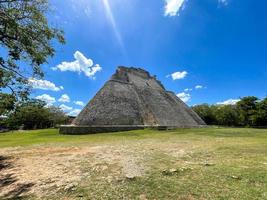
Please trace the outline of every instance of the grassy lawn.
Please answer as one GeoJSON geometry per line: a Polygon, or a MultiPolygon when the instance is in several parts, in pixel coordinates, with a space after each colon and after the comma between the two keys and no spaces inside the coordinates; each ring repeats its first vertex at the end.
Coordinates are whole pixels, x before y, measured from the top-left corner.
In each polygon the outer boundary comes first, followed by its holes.
{"type": "Polygon", "coordinates": [[[59,135],[58,130],[52,129],[0,134],[0,169],[2,174],[0,181],[0,198],[43,199],[181,199],[189,200],[194,199],[267,199],[267,130],[259,129],[207,128],[201,129],[182,129],[167,131],[144,130],[115,133],[75,136],[59,135]],[[9,173],[15,181],[6,183],[9,173]],[[18,192],[22,184],[22,192],[18,192]],[[5,167],[8,163],[10,167],[5,167]]]}

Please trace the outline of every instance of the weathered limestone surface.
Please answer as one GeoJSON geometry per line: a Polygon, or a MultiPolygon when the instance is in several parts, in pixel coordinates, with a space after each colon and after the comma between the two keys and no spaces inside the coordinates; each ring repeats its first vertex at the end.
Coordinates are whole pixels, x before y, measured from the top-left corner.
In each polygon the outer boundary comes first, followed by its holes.
{"type": "Polygon", "coordinates": [[[63,134],[71,134],[73,135],[88,134],[102,133],[109,132],[128,131],[133,130],[140,130],[146,128],[143,126],[120,126],[116,125],[112,126],[100,125],[102,126],[64,126],[60,127],[60,133],[63,134]]]}
{"type": "Polygon", "coordinates": [[[205,124],[203,120],[190,108],[175,95],[174,93],[166,91],[163,85],[154,77],[144,70],[139,68],[134,68],[118,67],[117,71],[88,104],[77,117],[74,121],[72,125],[81,126],[98,126],[109,125],[113,126],[120,125],[156,126],[179,127],[198,127],[205,124]]]}

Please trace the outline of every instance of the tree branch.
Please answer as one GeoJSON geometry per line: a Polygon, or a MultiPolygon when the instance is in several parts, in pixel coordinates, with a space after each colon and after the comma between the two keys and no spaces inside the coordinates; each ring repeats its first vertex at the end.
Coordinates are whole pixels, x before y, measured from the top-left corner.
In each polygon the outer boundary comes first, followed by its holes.
{"type": "Polygon", "coordinates": [[[27,78],[15,70],[7,67],[2,63],[0,62],[1,67],[5,69],[6,70],[7,70],[11,71],[15,73],[19,76],[25,79],[27,79],[27,78]]]}

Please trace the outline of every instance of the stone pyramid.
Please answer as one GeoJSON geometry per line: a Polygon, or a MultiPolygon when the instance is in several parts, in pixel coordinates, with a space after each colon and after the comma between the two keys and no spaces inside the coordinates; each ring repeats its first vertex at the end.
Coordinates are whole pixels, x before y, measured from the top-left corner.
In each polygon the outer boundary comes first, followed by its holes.
{"type": "Polygon", "coordinates": [[[81,112],[74,121],[71,127],[60,128],[62,133],[72,133],[99,132],[139,129],[139,128],[148,127],[185,128],[198,127],[205,125],[204,121],[189,107],[172,92],[166,91],[161,82],[157,80],[155,76],[151,76],[148,71],[138,68],[119,67],[111,78],[94,97],[81,112]]]}

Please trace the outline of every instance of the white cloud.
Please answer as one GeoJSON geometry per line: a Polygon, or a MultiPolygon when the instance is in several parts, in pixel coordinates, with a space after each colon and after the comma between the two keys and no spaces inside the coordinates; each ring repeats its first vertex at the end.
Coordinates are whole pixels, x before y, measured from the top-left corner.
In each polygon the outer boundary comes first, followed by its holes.
{"type": "Polygon", "coordinates": [[[47,103],[48,106],[54,105],[52,104],[56,102],[56,99],[55,98],[50,96],[51,95],[45,94],[41,95],[38,96],[34,98],[37,98],[35,99],[41,100],[47,103]]]}
{"type": "Polygon", "coordinates": [[[58,100],[60,102],[70,102],[70,98],[67,94],[63,94],[58,100]]]}
{"type": "Polygon", "coordinates": [[[166,76],[169,77],[171,76],[173,80],[177,80],[185,78],[187,76],[188,72],[184,71],[180,72],[175,72],[170,75],[166,76]]]}
{"type": "Polygon", "coordinates": [[[74,54],[75,61],[69,62],[63,62],[55,67],[50,68],[55,71],[55,70],[66,71],[78,72],[79,73],[83,72],[87,77],[94,78],[96,73],[102,70],[102,69],[99,64],[94,65],[93,61],[89,58],[89,59],[84,56],[81,52],[77,51],[74,54]]]}
{"type": "MultiPolygon", "coordinates": [[[[167,16],[173,17],[178,15],[179,16],[181,10],[183,10],[186,0],[165,0],[164,15],[167,16]]],[[[229,4],[229,0],[217,0],[220,5],[227,6],[229,4]]]]}
{"type": "Polygon", "coordinates": [[[185,1],[186,0],[165,0],[165,16],[172,16],[170,17],[174,16],[179,15],[179,13],[182,8],[185,1]]]}
{"type": "Polygon", "coordinates": [[[229,99],[227,100],[222,102],[218,102],[217,105],[235,105],[238,101],[239,103],[240,99],[229,99]]]}
{"type": "Polygon", "coordinates": [[[194,90],[191,88],[187,88],[183,90],[186,92],[188,92],[194,90]]]}
{"type": "Polygon", "coordinates": [[[29,78],[28,81],[31,86],[35,89],[48,90],[55,91],[59,91],[64,89],[63,86],[60,86],[58,87],[53,83],[47,80],[40,80],[33,78],[29,78]]]}
{"type": "Polygon", "coordinates": [[[75,109],[73,110],[67,114],[70,116],[77,116],[81,111],[81,109],[75,109]]]}
{"type": "Polygon", "coordinates": [[[80,106],[84,106],[85,105],[84,102],[80,101],[74,101],[75,104],[80,106]]]}
{"type": "Polygon", "coordinates": [[[227,6],[229,2],[227,1],[229,0],[218,0],[218,3],[223,5],[227,6]]]}
{"type": "Polygon", "coordinates": [[[195,88],[196,90],[205,88],[201,85],[196,85],[195,88]]]}
{"type": "Polygon", "coordinates": [[[191,99],[191,95],[187,93],[183,92],[182,93],[178,93],[177,96],[178,97],[183,101],[186,103],[187,102],[191,99]]]}
{"type": "Polygon", "coordinates": [[[73,109],[72,107],[67,106],[64,104],[63,104],[58,107],[64,111],[69,111],[73,109]]]}

